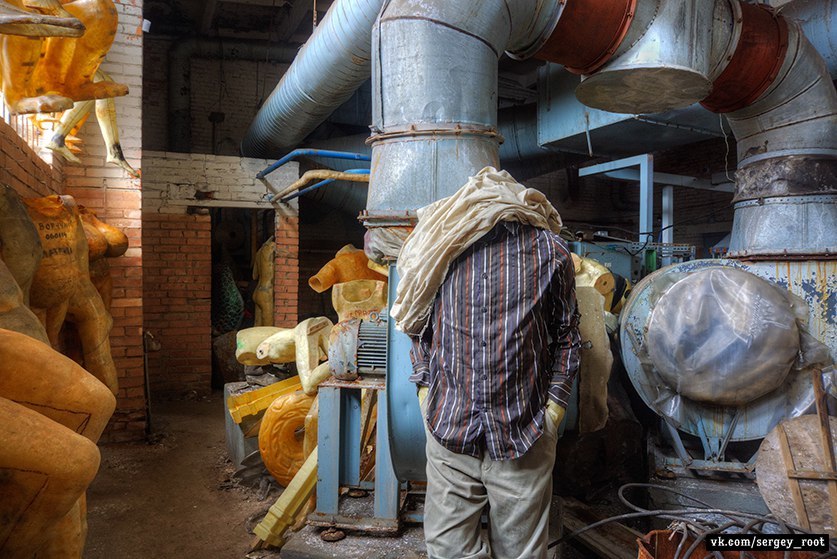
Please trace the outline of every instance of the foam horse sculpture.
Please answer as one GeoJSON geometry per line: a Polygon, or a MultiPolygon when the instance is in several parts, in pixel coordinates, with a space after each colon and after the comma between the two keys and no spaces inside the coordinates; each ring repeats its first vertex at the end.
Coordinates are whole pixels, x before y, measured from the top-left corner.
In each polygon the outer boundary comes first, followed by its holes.
{"type": "Polygon", "coordinates": [[[64,36],[73,37],[80,37],[85,31],[84,25],[77,19],[67,14],[63,16],[53,16],[30,12],[14,6],[5,1],[0,1],[0,34],[16,35],[30,37],[64,36]]]}
{"type": "Polygon", "coordinates": [[[48,196],[48,197],[24,200],[31,218],[36,225],[43,249],[43,257],[34,276],[30,296],[30,305],[45,326],[50,341],[54,347],[58,347],[61,328],[65,320],[74,323],[78,331],[83,353],[83,360],[85,368],[115,393],[118,387],[117,375],[110,351],[109,333],[112,325],[112,319],[99,293],[91,280],[89,270],[89,248],[77,205],[71,196],[48,196]]]}
{"type": "Polygon", "coordinates": [[[106,387],[74,362],[50,348],[45,330],[33,313],[24,304],[25,295],[16,282],[16,277],[26,276],[30,267],[20,268],[14,276],[4,262],[0,260],[0,439],[3,443],[0,447],[0,498],[0,556],[9,559],[70,559],[81,558],[87,530],[85,490],[98,470],[100,457],[96,444],[115,408],[115,398],[106,387]]]}

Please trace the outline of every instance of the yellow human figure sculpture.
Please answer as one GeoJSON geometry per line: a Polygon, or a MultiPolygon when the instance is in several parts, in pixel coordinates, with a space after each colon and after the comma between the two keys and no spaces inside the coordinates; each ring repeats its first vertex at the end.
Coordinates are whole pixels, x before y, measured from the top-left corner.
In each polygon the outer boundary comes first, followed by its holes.
{"type": "Polygon", "coordinates": [[[369,260],[363,251],[356,248],[352,245],[346,245],[338,251],[333,259],[320,269],[316,275],[310,278],[308,282],[310,287],[319,293],[326,291],[335,284],[364,279],[387,281],[387,277],[372,270],[368,267],[369,260]]]}
{"type": "Polygon", "coordinates": [[[356,280],[348,282],[335,284],[332,291],[332,304],[338,315],[338,323],[357,318],[361,319],[368,318],[370,313],[380,311],[387,306],[387,286],[386,282],[371,280],[356,280]]]}
{"type": "Polygon", "coordinates": [[[31,307],[43,322],[50,340],[54,347],[58,346],[60,329],[66,319],[76,325],[84,355],[83,360],[86,369],[105,384],[115,394],[118,388],[117,375],[110,351],[109,333],[112,325],[112,319],[89,276],[88,246],[79,212],[74,200],[69,196],[50,196],[43,198],[24,200],[40,236],[43,249],[43,257],[34,278],[30,295],[31,307]]]}
{"type": "Polygon", "coordinates": [[[260,248],[257,252],[253,269],[253,279],[257,280],[258,284],[252,296],[255,306],[255,317],[254,326],[274,326],[274,266],[275,246],[274,237],[270,237],[260,248]]]}
{"type": "MultiPolygon", "coordinates": [[[[56,91],[76,101],[109,98],[125,95],[129,92],[127,86],[109,81],[94,82],[94,76],[110,48],[115,37],[118,25],[118,15],[112,0],[76,0],[62,3],[64,9],[83,23],[86,28],[85,34],[78,38],[48,38],[44,47],[44,56],[35,71],[33,78],[38,87],[46,91],[56,91]]],[[[31,4],[34,0],[24,0],[31,4]]]]}
{"type": "Polygon", "coordinates": [[[72,559],[81,557],[86,531],[86,510],[84,492],[98,469],[99,453],[96,444],[115,408],[115,398],[106,387],[74,362],[50,348],[43,327],[33,313],[23,305],[23,294],[5,264],[0,260],[0,442],[0,519],[0,558],[72,559]]]}
{"type": "Polygon", "coordinates": [[[274,363],[280,363],[295,362],[304,393],[311,395],[315,394],[320,383],[331,375],[327,363],[320,363],[328,358],[328,349],[329,337],[333,324],[327,317],[314,317],[302,321],[293,329],[283,329],[264,339],[258,346],[256,350],[256,359],[274,363]]]}

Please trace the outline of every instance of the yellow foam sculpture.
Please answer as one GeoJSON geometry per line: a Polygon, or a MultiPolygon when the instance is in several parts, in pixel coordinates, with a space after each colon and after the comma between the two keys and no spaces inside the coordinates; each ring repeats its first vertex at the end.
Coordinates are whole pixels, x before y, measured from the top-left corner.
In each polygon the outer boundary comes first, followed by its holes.
{"type": "Polygon", "coordinates": [[[0,1],[0,34],[17,35],[28,37],[40,37],[55,36],[78,37],[84,33],[85,29],[81,22],[67,13],[60,16],[53,16],[30,12],[15,6],[6,1],[0,1]]]}
{"type": "Polygon", "coordinates": [[[119,229],[100,220],[95,212],[79,205],[79,212],[88,243],[89,251],[88,259],[89,263],[89,277],[103,301],[105,308],[109,313],[112,301],[113,281],[110,271],[110,266],[107,259],[121,256],[127,251],[129,242],[127,236],[119,229]]]}
{"type": "Polygon", "coordinates": [[[349,282],[334,284],[332,292],[332,303],[335,310],[338,314],[338,321],[342,322],[356,318],[360,319],[367,318],[371,312],[377,312],[387,307],[387,282],[372,280],[355,280],[349,282]]]}
{"type": "MultiPolygon", "coordinates": [[[[37,67],[33,77],[35,82],[46,91],[58,91],[76,101],[90,99],[111,98],[128,94],[127,85],[104,81],[93,83],[94,76],[114,41],[118,25],[118,14],[112,0],[63,0],[62,5],[64,10],[82,22],[86,30],[80,38],[51,37],[46,40],[43,59],[37,67]]],[[[30,6],[36,0],[25,0],[30,6]]]]}
{"type": "Polygon", "coordinates": [[[7,0],[11,6],[20,10],[37,12],[47,15],[73,18],[83,25],[84,31],[80,37],[77,33],[50,33],[49,38],[39,38],[5,35],[0,40],[0,61],[2,65],[2,86],[6,102],[13,113],[59,112],[71,109],[74,101],[109,98],[128,94],[127,86],[110,82],[93,82],[94,75],[112,44],[117,31],[118,15],[112,0],[78,0],[62,3],[57,0],[7,0]]]}
{"type": "MultiPolygon", "coordinates": [[[[236,335],[236,360],[243,365],[252,366],[260,366],[269,364],[270,360],[266,358],[258,358],[256,352],[258,347],[264,340],[277,333],[284,330],[293,330],[269,326],[260,326],[239,330],[236,335]]],[[[292,357],[289,361],[293,361],[292,357]]]]}
{"type": "Polygon", "coordinates": [[[334,258],[321,268],[317,274],[309,279],[309,286],[317,292],[321,293],[331,288],[334,284],[363,279],[387,281],[385,276],[369,268],[369,261],[364,252],[351,245],[346,245],[337,252],[334,258]]]}
{"type": "MultiPolygon", "coordinates": [[[[134,169],[125,158],[119,138],[115,101],[112,97],[103,99],[88,100],[76,102],[73,107],[62,114],[60,119],[49,142],[46,147],[69,161],[80,164],[82,163],[74,153],[82,150],[72,144],[80,141],[77,136],[79,130],[87,120],[94,108],[97,116],[97,120],[107,151],[106,162],[121,167],[132,177],[139,178],[141,173],[134,169]]],[[[114,82],[108,75],[99,68],[94,77],[94,81],[99,82],[103,81],[114,82]]]]}
{"type": "Polygon", "coordinates": [[[257,252],[253,269],[253,277],[258,283],[252,297],[255,307],[255,326],[274,326],[274,268],[275,244],[274,237],[270,237],[260,248],[257,252]]]}
{"type": "Polygon", "coordinates": [[[4,263],[0,260],[0,442],[0,519],[0,558],[81,559],[87,529],[84,492],[98,469],[99,453],[96,444],[116,406],[115,398],[106,387],[74,362],[48,346],[46,333],[37,318],[23,304],[23,295],[4,263]]]}
{"type": "Polygon", "coordinates": [[[43,252],[43,257],[33,279],[30,295],[31,307],[45,325],[49,339],[54,347],[58,346],[60,331],[65,319],[75,324],[81,341],[84,365],[88,371],[108,386],[115,395],[118,389],[117,372],[111,356],[109,334],[113,321],[89,275],[88,247],[83,225],[75,201],[70,196],[48,196],[50,197],[23,200],[39,233],[43,252]]]}
{"type": "Polygon", "coordinates": [[[308,413],[315,399],[301,391],[277,397],[263,415],[259,432],[259,449],[264,463],[271,475],[286,488],[304,462],[304,437],[302,433],[308,413]]]}
{"type": "Polygon", "coordinates": [[[315,317],[303,321],[291,330],[282,330],[264,340],[258,347],[256,353],[257,359],[277,363],[295,362],[304,392],[308,394],[315,394],[318,384],[330,376],[327,363],[321,363],[328,356],[328,339],[333,324],[327,317],[315,317]]]}

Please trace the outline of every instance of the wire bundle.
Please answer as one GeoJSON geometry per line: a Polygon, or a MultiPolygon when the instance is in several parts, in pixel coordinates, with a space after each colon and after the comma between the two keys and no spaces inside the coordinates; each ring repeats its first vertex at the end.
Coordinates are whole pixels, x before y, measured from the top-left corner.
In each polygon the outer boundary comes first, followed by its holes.
{"type": "MultiPolygon", "coordinates": [[[[774,526],[780,534],[812,534],[812,532],[791,524],[786,523],[770,515],[766,516],[739,511],[715,508],[709,504],[696,498],[666,486],[647,483],[629,483],[619,487],[618,496],[622,504],[634,512],[610,517],[581,528],[550,543],[548,547],[551,548],[574,538],[585,532],[613,522],[642,518],[658,518],[671,521],[670,530],[681,535],[681,540],[672,559],[691,559],[693,553],[706,538],[714,534],[739,534],[743,535],[773,533],[763,531],[769,526],[774,526]],[[685,498],[699,505],[680,509],[666,510],[662,509],[652,510],[643,508],[633,503],[625,496],[625,492],[633,488],[644,488],[668,492],[685,498]],[[718,523],[719,517],[726,520],[718,523]],[[714,518],[706,518],[709,514],[714,518]]],[[[837,557],[837,542],[831,540],[830,549],[815,559],[824,559],[830,557],[837,557]]],[[[752,559],[753,555],[742,551],[742,559],[752,559]]],[[[722,553],[717,551],[710,554],[718,559],[723,559],[722,553]]]]}

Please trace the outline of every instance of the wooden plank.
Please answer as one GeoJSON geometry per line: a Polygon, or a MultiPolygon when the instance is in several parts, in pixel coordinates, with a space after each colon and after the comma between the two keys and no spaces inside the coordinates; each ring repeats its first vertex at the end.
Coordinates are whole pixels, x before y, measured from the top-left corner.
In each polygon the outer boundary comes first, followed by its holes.
{"type": "MultiPolygon", "coordinates": [[[[831,428],[827,405],[827,398],[822,381],[822,372],[816,369],[813,374],[813,381],[817,412],[819,420],[819,424],[826,472],[833,474],[837,471],[837,462],[835,458],[834,446],[831,434],[831,428]]],[[[827,482],[830,508],[833,521],[837,519],[837,480],[832,479],[827,482]]]]}
{"type": "MultiPolygon", "coordinates": [[[[801,527],[810,530],[810,522],[803,498],[798,479],[789,478],[788,483],[796,512],[798,521],[801,527]]],[[[785,467],[789,470],[795,470],[795,467],[787,435],[784,427],[781,423],[778,428],[778,439],[782,457],[785,467]]]]}
{"type": "Polygon", "coordinates": [[[837,473],[831,472],[825,472],[813,470],[788,470],[787,474],[788,478],[811,480],[823,480],[827,481],[830,480],[837,481],[837,473]]]}
{"type": "MultiPolygon", "coordinates": [[[[613,522],[598,528],[586,531],[575,538],[588,549],[604,559],[636,559],[638,551],[637,539],[642,537],[641,533],[619,522],[613,522]]],[[[563,523],[566,535],[605,518],[595,512],[588,506],[574,498],[565,498],[563,502],[563,523]]]]}

